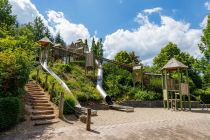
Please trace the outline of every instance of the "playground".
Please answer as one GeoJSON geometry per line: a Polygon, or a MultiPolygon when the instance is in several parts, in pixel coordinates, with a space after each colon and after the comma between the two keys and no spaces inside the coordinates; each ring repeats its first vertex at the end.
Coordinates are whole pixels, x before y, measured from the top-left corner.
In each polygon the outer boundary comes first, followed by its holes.
{"type": "MultiPolygon", "coordinates": [[[[153,8],[157,3],[152,4],[151,9],[145,9],[150,2],[143,4],[146,2],[120,0],[109,2],[104,0],[91,3],[82,0],[83,9],[79,1],[70,1],[64,0],[57,5],[58,1],[49,2],[43,1],[38,2],[29,0],[25,1],[17,0],[2,0],[0,4],[0,122],[0,140],[131,140],[210,140],[210,36],[210,15],[198,8],[200,3],[196,2],[190,6],[189,2],[176,2],[171,1],[169,5],[161,5],[153,8]],[[116,14],[112,10],[116,1],[120,2],[121,8],[117,8],[116,14]],[[72,12],[64,16],[62,9],[68,4],[67,12],[72,12]],[[85,13],[94,12],[87,16],[77,14],[82,11],[85,13]],[[115,15],[115,25],[108,19],[115,15]],[[194,11],[202,11],[203,20],[201,25],[201,15],[194,11]],[[61,8],[60,13],[54,9],[53,5],[61,8]],[[26,9],[36,10],[36,15],[26,9]],[[72,17],[72,13],[77,19],[68,20],[72,17]],[[85,18],[93,23],[86,24],[85,18]],[[20,22],[20,17],[24,18],[25,22],[20,22]],[[176,9],[183,5],[184,10],[176,9]],[[189,22],[190,17],[197,20],[189,22]],[[42,7],[53,10],[45,11],[42,7]],[[93,24],[100,24],[100,29],[93,24]],[[72,10],[70,6],[74,7],[78,10],[72,10]],[[184,12],[190,9],[192,13],[184,12]],[[183,13],[183,18],[177,15],[183,13]],[[25,20],[32,15],[31,20],[25,20]],[[107,16],[102,15],[107,12],[107,16]],[[121,17],[126,21],[121,21],[121,17]],[[103,12],[99,11],[105,8],[103,12]],[[102,1],[108,5],[101,3],[102,1]],[[170,7],[170,5],[178,7],[170,7]],[[123,12],[117,11],[121,9],[123,12]]],[[[209,11],[210,2],[205,2],[204,6],[209,11]]]]}
{"type": "Polygon", "coordinates": [[[76,140],[80,139],[99,140],[97,139],[108,140],[129,139],[136,140],[143,139],[141,140],[154,139],[183,139],[187,140],[206,139],[206,140],[210,139],[210,111],[201,111],[201,109],[194,109],[190,112],[184,111],[186,112],[169,111],[162,108],[135,108],[135,112],[129,113],[121,112],[113,110],[98,110],[98,116],[92,117],[91,120],[91,131],[86,131],[83,123],[73,117],[67,116],[65,117],[71,120],[71,124],[61,121],[55,124],[49,125],[33,126],[27,122],[19,125],[17,127],[1,136],[0,138],[3,140],[9,140],[13,139],[16,140],[20,139],[23,140],[27,139],[36,140],[49,139],[76,140]]]}

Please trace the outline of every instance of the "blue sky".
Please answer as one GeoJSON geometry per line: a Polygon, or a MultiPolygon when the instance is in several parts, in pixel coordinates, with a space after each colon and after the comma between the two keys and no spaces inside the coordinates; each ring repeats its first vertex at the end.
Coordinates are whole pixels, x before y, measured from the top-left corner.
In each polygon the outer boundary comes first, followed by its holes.
{"type": "Polygon", "coordinates": [[[142,59],[144,64],[151,64],[153,59],[168,42],[176,43],[181,50],[189,53],[195,57],[200,57],[201,55],[197,44],[200,43],[200,37],[202,34],[202,29],[206,27],[207,16],[210,12],[210,0],[9,0],[13,7],[12,9],[13,14],[17,15],[17,19],[19,23],[27,23],[34,20],[35,16],[41,16],[45,24],[50,30],[53,35],[56,35],[59,31],[64,40],[69,44],[79,39],[88,39],[90,44],[93,37],[103,39],[104,51],[104,56],[108,58],[113,59],[117,52],[122,50],[133,51],[142,59]]]}
{"type": "MultiPolygon", "coordinates": [[[[127,29],[137,28],[138,24],[132,21],[139,11],[140,12],[145,9],[157,7],[163,7],[161,13],[168,16],[172,16],[174,19],[183,21],[188,22],[192,25],[193,28],[200,28],[200,23],[203,19],[208,13],[204,6],[205,0],[31,0],[36,6],[41,13],[46,16],[46,11],[51,10],[62,11],[67,19],[75,23],[82,23],[88,28],[89,32],[93,35],[95,31],[97,31],[97,35],[103,38],[107,35],[115,31],[120,28],[127,29]]],[[[153,22],[158,23],[160,22],[160,18],[154,15],[150,18],[153,22]]]]}

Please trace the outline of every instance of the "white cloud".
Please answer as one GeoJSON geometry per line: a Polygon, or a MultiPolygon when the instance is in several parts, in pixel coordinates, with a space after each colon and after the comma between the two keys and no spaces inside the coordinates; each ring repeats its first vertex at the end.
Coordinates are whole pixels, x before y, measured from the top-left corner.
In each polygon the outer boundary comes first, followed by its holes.
{"type": "Polygon", "coordinates": [[[107,35],[104,42],[105,56],[112,59],[116,54],[118,52],[122,50],[131,51],[135,51],[138,56],[143,60],[143,63],[147,63],[151,64],[153,58],[159,53],[161,48],[165,46],[169,41],[176,43],[181,50],[184,51],[188,52],[192,55],[196,57],[200,55],[200,52],[197,46],[200,40],[200,37],[202,33],[201,29],[194,29],[190,28],[190,24],[179,21],[177,21],[170,17],[166,16],[160,16],[161,22],[160,26],[155,24],[149,21],[148,17],[143,14],[139,14],[136,16],[142,18],[143,24],[133,31],[126,30],[122,29],[119,29],[115,32],[109,35],[107,35]]]}
{"type": "Polygon", "coordinates": [[[32,0],[9,0],[9,1],[12,6],[12,13],[16,15],[17,15],[17,19],[19,23],[24,24],[22,23],[27,23],[32,21],[36,18],[35,17],[40,15],[39,11],[37,10],[35,5],[30,1],[32,0]]]}
{"type": "Polygon", "coordinates": [[[209,9],[210,11],[210,2],[205,2],[204,5],[208,11],[209,9]]]}
{"type": "Polygon", "coordinates": [[[51,10],[47,12],[48,19],[49,25],[52,25],[53,27],[53,32],[56,33],[60,32],[61,35],[66,42],[69,43],[78,39],[85,39],[90,37],[88,30],[84,25],[80,24],[75,24],[71,22],[65,18],[63,13],[61,12],[57,12],[53,10],[51,10]]]}
{"type": "Polygon", "coordinates": [[[208,17],[206,15],[205,17],[201,23],[200,22],[200,26],[203,28],[206,28],[207,27],[207,23],[208,17]]]}
{"type": "Polygon", "coordinates": [[[75,24],[71,22],[65,18],[63,13],[54,11],[53,10],[47,11],[47,15],[48,19],[45,19],[43,15],[39,13],[39,12],[36,7],[31,1],[32,0],[9,0],[9,1],[12,6],[12,10],[13,14],[17,15],[17,18],[18,22],[22,24],[30,22],[34,20],[36,16],[40,16],[42,19],[45,25],[48,26],[48,27],[53,35],[56,35],[56,33],[60,32],[61,36],[64,40],[65,42],[70,43],[78,39],[85,39],[90,37],[88,30],[84,25],[80,24],[75,24]]]}
{"type": "Polygon", "coordinates": [[[146,9],[142,11],[145,13],[150,14],[154,13],[158,13],[163,10],[162,9],[161,7],[154,7],[156,8],[146,9]]]}

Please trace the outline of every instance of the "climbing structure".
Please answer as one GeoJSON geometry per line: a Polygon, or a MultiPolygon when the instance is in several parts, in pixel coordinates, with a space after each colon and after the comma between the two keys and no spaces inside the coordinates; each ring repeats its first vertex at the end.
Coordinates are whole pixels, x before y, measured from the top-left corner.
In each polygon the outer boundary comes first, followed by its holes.
{"type": "Polygon", "coordinates": [[[180,62],[173,58],[172,57],[162,69],[162,80],[163,94],[163,98],[164,108],[168,107],[167,108],[169,109],[170,107],[175,109],[176,110],[178,109],[178,105],[177,102],[181,103],[179,105],[179,106],[182,111],[184,106],[185,109],[187,107],[191,110],[190,94],[189,89],[189,84],[188,71],[188,67],[180,62]],[[188,106],[186,104],[185,97],[188,97],[188,106]],[[178,98],[179,96],[179,100],[178,98]],[[170,104],[171,102],[171,106],[170,104]]]}

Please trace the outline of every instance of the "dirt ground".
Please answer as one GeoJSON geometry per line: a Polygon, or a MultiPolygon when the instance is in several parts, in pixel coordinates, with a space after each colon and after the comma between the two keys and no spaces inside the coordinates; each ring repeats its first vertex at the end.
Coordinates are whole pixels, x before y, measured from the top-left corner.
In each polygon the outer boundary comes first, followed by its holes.
{"type": "Polygon", "coordinates": [[[182,111],[173,111],[167,110],[160,108],[135,108],[135,111],[128,113],[119,111],[111,110],[98,110],[98,115],[91,118],[92,123],[91,127],[92,131],[85,131],[85,124],[79,121],[76,117],[70,116],[65,116],[70,122],[59,121],[61,122],[51,125],[37,126],[33,126],[29,120],[29,119],[15,127],[15,128],[9,131],[0,134],[0,140],[50,140],[48,139],[56,140],[184,140],[210,140],[210,111],[203,111],[200,109],[194,109],[190,112],[182,111]]]}

